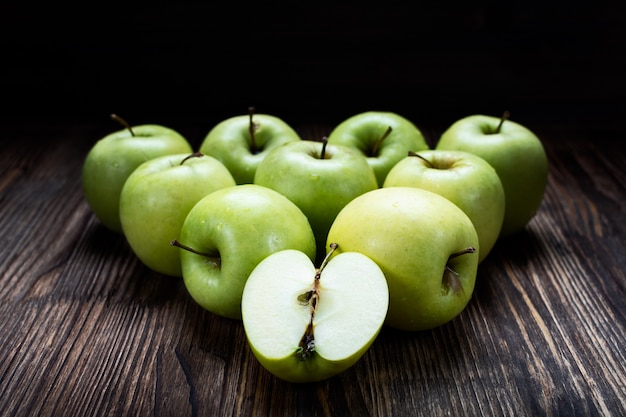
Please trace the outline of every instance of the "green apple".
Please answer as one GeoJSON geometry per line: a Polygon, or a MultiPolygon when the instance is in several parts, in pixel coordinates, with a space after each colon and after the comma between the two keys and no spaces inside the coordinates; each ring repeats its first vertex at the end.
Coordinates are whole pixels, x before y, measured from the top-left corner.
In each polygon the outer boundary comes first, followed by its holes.
{"type": "MultiPolygon", "coordinates": [[[[253,353],[265,369],[283,380],[299,383],[320,381],[341,373],[355,364],[369,348],[378,335],[384,323],[389,303],[388,286],[383,272],[371,259],[357,252],[344,252],[328,260],[328,256],[317,270],[306,254],[296,250],[283,250],[268,256],[252,271],[244,288],[242,299],[242,319],[247,339],[253,353]]],[[[337,247],[334,243],[329,254],[337,247]]]]}
{"type": "Polygon", "coordinates": [[[182,277],[182,272],[179,251],[170,248],[171,239],[178,239],[184,221],[191,208],[203,197],[216,190],[236,185],[235,181],[225,166],[215,158],[198,153],[166,155],[146,161],[134,170],[124,184],[120,198],[120,218],[123,232],[130,246],[139,259],[148,267],[155,271],[169,276],[182,277]]]}
{"type": "Polygon", "coordinates": [[[478,266],[478,236],[470,219],[463,211],[448,199],[430,191],[413,187],[383,187],[366,193],[354,199],[341,210],[329,231],[328,242],[338,242],[340,246],[335,254],[345,252],[358,252],[364,254],[379,265],[386,277],[390,294],[389,309],[385,323],[390,327],[407,331],[418,331],[431,329],[445,324],[460,314],[469,302],[474,290],[478,266]]]}
{"type": "Polygon", "coordinates": [[[471,115],[457,121],[444,131],[436,145],[436,149],[466,151],[482,157],[496,170],[504,188],[506,201],[506,208],[500,236],[508,236],[523,230],[536,213],[542,202],[548,179],[548,159],[541,141],[531,130],[524,126],[509,120],[509,113],[505,112],[502,118],[484,115],[471,115]]]}
{"type": "Polygon", "coordinates": [[[229,170],[238,184],[244,184],[253,183],[255,173],[258,165],[265,157],[269,151],[285,143],[301,140],[299,134],[288,124],[283,120],[275,116],[266,114],[255,114],[255,110],[252,106],[248,115],[235,116],[222,121],[212,128],[203,141],[199,149],[202,153],[213,156],[222,162],[229,170]]]}
{"type": "Polygon", "coordinates": [[[271,189],[253,184],[241,184],[214,191],[201,199],[189,212],[182,226],[179,240],[173,240],[171,244],[179,247],[184,284],[192,298],[205,309],[217,315],[234,319],[241,319],[241,297],[246,280],[258,263],[271,254],[284,249],[295,249],[304,252],[311,260],[315,259],[315,242],[313,233],[306,217],[299,208],[286,197],[271,189]]]}
{"type": "Polygon", "coordinates": [[[105,227],[117,233],[122,233],[122,228],[119,216],[119,201],[122,188],[129,175],[142,163],[153,158],[164,155],[182,153],[190,154],[194,151],[186,138],[173,129],[160,125],[148,124],[131,127],[126,121],[115,115],[110,116],[124,125],[124,129],[111,133],[97,141],[87,154],[82,169],[82,180],[83,192],[87,202],[94,214],[105,227]]]}
{"type": "Polygon", "coordinates": [[[355,150],[346,146],[329,144],[325,141],[301,140],[283,145],[272,150],[259,165],[253,183],[270,188],[284,195],[297,205],[308,218],[316,238],[318,256],[323,256],[326,252],[326,239],[328,231],[335,217],[344,206],[355,197],[378,187],[374,173],[364,156],[355,150]]]}
{"type": "Polygon", "coordinates": [[[417,151],[424,150],[429,148],[422,133],[413,122],[396,113],[384,111],[367,111],[349,117],[337,125],[328,136],[328,144],[338,144],[348,146],[359,150],[366,158],[376,175],[379,187],[383,185],[385,177],[391,168],[400,160],[406,156],[408,151],[417,151]]]}
{"type": "Polygon", "coordinates": [[[411,186],[428,190],[441,195],[451,201],[464,211],[474,224],[479,240],[479,263],[485,259],[495,244],[499,236],[505,212],[505,199],[504,190],[499,178],[493,167],[482,158],[476,155],[461,151],[428,150],[417,152],[409,152],[407,157],[397,163],[390,171],[385,180],[384,187],[403,186],[411,186]]]}

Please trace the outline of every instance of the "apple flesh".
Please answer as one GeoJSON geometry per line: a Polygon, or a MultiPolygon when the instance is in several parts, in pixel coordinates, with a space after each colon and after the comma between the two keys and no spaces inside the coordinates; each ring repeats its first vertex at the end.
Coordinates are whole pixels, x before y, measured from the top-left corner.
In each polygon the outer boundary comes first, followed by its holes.
{"type": "Polygon", "coordinates": [[[483,261],[495,245],[500,233],[505,213],[505,196],[503,187],[499,178],[492,166],[479,156],[462,151],[430,150],[426,150],[418,152],[409,152],[408,156],[396,164],[389,173],[383,187],[402,186],[410,186],[428,190],[441,195],[451,201],[464,211],[472,221],[478,234],[479,242],[479,262],[483,261]]]}
{"type": "Polygon", "coordinates": [[[373,190],[358,197],[344,207],[331,226],[327,242],[339,242],[340,246],[335,253],[346,251],[363,253],[379,265],[387,279],[390,294],[389,309],[385,324],[393,328],[409,331],[428,330],[445,324],[460,314],[470,301],[475,285],[478,263],[478,236],[470,219],[460,208],[446,198],[427,190],[411,187],[390,187],[373,190]]]}
{"type": "Polygon", "coordinates": [[[204,197],[189,211],[181,229],[180,239],[172,242],[173,246],[179,246],[184,283],[190,295],[199,305],[217,315],[234,319],[241,319],[241,297],[246,280],[258,263],[271,254],[284,249],[295,249],[304,252],[311,260],[315,259],[315,243],[314,236],[307,218],[297,206],[284,196],[274,190],[254,184],[243,184],[217,190],[204,197]]]}
{"type": "Polygon", "coordinates": [[[317,270],[306,254],[295,250],[283,250],[268,256],[252,272],[245,286],[242,299],[242,315],[245,332],[252,351],[261,364],[274,375],[286,381],[299,383],[319,381],[333,376],[346,370],[355,364],[370,347],[382,328],[388,307],[388,289],[385,277],[381,270],[372,260],[361,254],[353,252],[343,252],[317,270]]]}
{"type": "Polygon", "coordinates": [[[120,216],[123,232],[131,248],[138,258],[150,269],[169,276],[182,277],[182,272],[179,251],[172,250],[170,243],[172,239],[178,239],[184,221],[191,208],[203,197],[216,190],[236,185],[233,177],[224,165],[216,159],[199,153],[167,155],[155,158],[145,162],[135,169],[125,182],[120,198],[120,216]]]}

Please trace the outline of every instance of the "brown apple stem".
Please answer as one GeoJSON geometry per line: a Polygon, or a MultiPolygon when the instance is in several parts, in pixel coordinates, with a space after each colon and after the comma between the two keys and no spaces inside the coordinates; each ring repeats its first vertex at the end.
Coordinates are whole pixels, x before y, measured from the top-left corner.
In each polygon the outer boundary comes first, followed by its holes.
{"type": "Polygon", "coordinates": [[[371,151],[371,156],[375,157],[378,156],[379,151],[382,144],[385,139],[389,136],[392,131],[393,130],[391,126],[388,126],[386,130],[383,134],[374,144],[371,151]]]}
{"type": "Polygon", "coordinates": [[[329,244],[330,249],[328,253],[326,255],[317,271],[315,278],[317,280],[319,280],[321,273],[326,266],[332,255],[338,247],[338,244],[333,242],[329,244]]]}
{"type": "Polygon", "coordinates": [[[200,252],[188,246],[183,244],[176,239],[175,239],[170,242],[170,245],[176,247],[181,248],[192,253],[202,256],[206,258],[217,265],[217,266],[221,265],[221,258],[213,256],[209,254],[200,252]]]}
{"type": "Polygon", "coordinates": [[[413,151],[408,151],[408,156],[411,157],[417,157],[426,162],[429,167],[432,168],[434,168],[433,167],[432,163],[421,155],[413,151]]]}
{"type": "Polygon", "coordinates": [[[328,143],[328,139],[325,135],[322,139],[322,147],[320,155],[320,159],[325,159],[326,149],[328,143]]]}
{"type": "MultiPolygon", "coordinates": [[[[452,259],[465,254],[474,253],[477,251],[474,247],[469,247],[454,253],[449,256],[448,261],[448,262],[452,259]]],[[[446,269],[457,276],[460,275],[450,267],[449,264],[446,264],[446,269]]]]}
{"type": "Polygon", "coordinates": [[[496,134],[500,133],[501,128],[505,120],[508,120],[510,116],[510,113],[507,109],[505,112],[504,110],[502,117],[501,115],[500,121],[495,131],[496,134]]]}
{"type": "Polygon", "coordinates": [[[118,122],[124,127],[129,130],[130,134],[134,137],[135,135],[129,123],[127,123],[127,121],[116,114],[111,114],[110,116],[112,120],[114,120],[118,122]]]}
{"type": "Polygon", "coordinates": [[[295,355],[302,361],[306,360],[311,357],[315,350],[314,319],[319,300],[319,282],[323,269],[325,268],[333,253],[338,247],[338,243],[330,243],[330,250],[326,255],[320,266],[317,270],[314,279],[313,288],[298,297],[299,301],[309,305],[310,311],[310,319],[308,324],[296,350],[295,355]]]}
{"type": "Polygon", "coordinates": [[[253,116],[255,112],[255,107],[251,106],[248,108],[249,114],[249,132],[251,144],[251,151],[254,155],[258,152],[256,143],[255,134],[256,128],[257,128],[255,123],[253,120],[253,116]]]}
{"type": "Polygon", "coordinates": [[[180,165],[183,165],[185,162],[191,158],[197,157],[199,158],[204,156],[204,154],[198,151],[199,152],[195,152],[185,157],[180,163],[180,165]]]}

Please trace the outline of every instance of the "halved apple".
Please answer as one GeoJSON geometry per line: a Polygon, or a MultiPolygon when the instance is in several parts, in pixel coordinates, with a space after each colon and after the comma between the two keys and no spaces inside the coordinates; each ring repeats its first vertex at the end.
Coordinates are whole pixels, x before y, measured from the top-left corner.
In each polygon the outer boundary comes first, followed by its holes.
{"type": "Polygon", "coordinates": [[[364,255],[356,252],[343,252],[329,260],[337,244],[332,244],[331,249],[318,269],[303,252],[289,249],[276,252],[259,263],[247,279],[242,298],[242,315],[245,332],[252,351],[261,364],[274,375],[289,382],[312,382],[329,378],[346,370],[355,364],[369,348],[379,334],[387,314],[389,302],[389,293],[385,276],[376,263],[364,255]]]}

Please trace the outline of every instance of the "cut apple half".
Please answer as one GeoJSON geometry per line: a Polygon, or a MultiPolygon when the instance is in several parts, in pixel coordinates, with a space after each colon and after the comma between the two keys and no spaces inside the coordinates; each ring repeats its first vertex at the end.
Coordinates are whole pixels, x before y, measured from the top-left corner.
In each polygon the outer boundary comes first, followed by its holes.
{"type": "Polygon", "coordinates": [[[365,255],[355,252],[344,252],[331,257],[335,246],[331,246],[331,250],[318,269],[303,252],[295,250],[282,250],[269,256],[259,263],[250,275],[245,285],[242,300],[242,316],[245,332],[252,351],[261,364],[274,375],[289,382],[312,382],[328,378],[348,369],[367,351],[378,335],[386,318],[389,302],[389,292],[385,276],[377,264],[365,255]]]}

